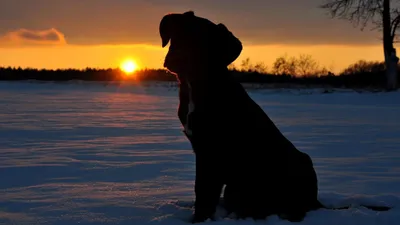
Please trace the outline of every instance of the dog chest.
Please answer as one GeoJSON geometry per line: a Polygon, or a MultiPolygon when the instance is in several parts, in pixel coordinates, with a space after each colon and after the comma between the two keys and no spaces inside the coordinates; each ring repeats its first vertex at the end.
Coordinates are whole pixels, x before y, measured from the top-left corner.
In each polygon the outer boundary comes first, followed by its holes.
{"type": "Polygon", "coordinates": [[[192,113],[193,113],[195,109],[195,105],[193,101],[192,94],[192,88],[189,82],[187,83],[188,87],[189,100],[188,107],[188,111],[186,117],[186,123],[184,125],[184,131],[185,131],[187,135],[191,136],[192,135],[192,131],[190,127],[190,117],[192,113]]]}

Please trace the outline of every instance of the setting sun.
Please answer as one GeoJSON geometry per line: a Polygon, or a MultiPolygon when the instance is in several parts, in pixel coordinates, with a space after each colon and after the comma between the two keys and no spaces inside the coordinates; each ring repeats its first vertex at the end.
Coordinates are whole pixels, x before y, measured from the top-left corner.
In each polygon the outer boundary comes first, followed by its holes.
{"type": "Polygon", "coordinates": [[[123,61],[120,66],[120,69],[126,73],[126,74],[130,74],[134,72],[138,69],[138,65],[137,64],[134,60],[129,59],[124,61],[123,61]]]}

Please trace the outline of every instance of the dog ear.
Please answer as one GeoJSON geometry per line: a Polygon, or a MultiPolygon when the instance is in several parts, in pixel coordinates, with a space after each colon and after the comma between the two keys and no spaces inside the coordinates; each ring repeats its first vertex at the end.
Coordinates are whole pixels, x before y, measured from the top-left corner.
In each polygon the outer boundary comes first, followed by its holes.
{"type": "Polygon", "coordinates": [[[190,18],[195,17],[194,11],[188,11],[180,15],[176,13],[172,14],[168,14],[163,17],[160,23],[159,27],[159,31],[162,41],[162,46],[163,48],[168,44],[172,37],[173,32],[176,32],[176,29],[180,26],[181,26],[183,21],[187,20],[190,18]]]}
{"type": "Polygon", "coordinates": [[[162,40],[162,47],[164,48],[169,42],[171,38],[171,35],[173,27],[173,14],[167,14],[169,15],[165,15],[162,19],[159,26],[159,33],[162,40]]]}

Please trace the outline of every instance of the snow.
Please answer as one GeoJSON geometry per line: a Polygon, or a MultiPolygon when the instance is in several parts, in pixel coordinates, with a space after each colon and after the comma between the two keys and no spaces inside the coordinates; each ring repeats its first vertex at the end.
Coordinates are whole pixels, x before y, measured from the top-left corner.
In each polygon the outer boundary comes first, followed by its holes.
{"type": "MultiPolygon", "coordinates": [[[[103,83],[73,81],[67,83],[31,82],[0,82],[0,224],[124,224],[149,224],[172,225],[187,224],[192,211],[194,176],[194,156],[176,115],[177,91],[174,87],[160,85],[107,85],[103,83]]],[[[319,199],[328,206],[354,205],[350,210],[321,210],[310,212],[301,224],[314,225],[326,224],[393,225],[400,223],[400,92],[383,93],[370,93],[336,89],[333,93],[323,95],[323,89],[255,89],[248,92],[264,109],[282,131],[298,148],[311,156],[315,164],[320,186],[319,199]],[[389,212],[376,212],[357,206],[367,204],[394,206],[389,212]]],[[[219,219],[211,224],[259,224],[292,224],[272,215],[266,221],[219,219]]]]}

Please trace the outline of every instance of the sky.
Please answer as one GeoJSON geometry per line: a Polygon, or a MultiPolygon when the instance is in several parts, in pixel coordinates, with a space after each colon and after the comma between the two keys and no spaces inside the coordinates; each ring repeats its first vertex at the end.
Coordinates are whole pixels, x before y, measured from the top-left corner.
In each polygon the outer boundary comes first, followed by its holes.
{"type": "Polygon", "coordinates": [[[173,12],[182,13],[192,9],[197,16],[205,17],[216,23],[223,23],[244,43],[244,51],[235,63],[239,66],[242,59],[249,58],[253,63],[262,62],[270,67],[276,58],[283,55],[296,56],[300,54],[310,54],[322,65],[336,71],[360,59],[371,60],[383,60],[383,55],[379,31],[367,29],[362,31],[347,21],[330,18],[329,13],[317,7],[325,1],[323,0],[213,0],[46,0],[0,0],[0,66],[15,66],[41,68],[80,68],[91,67],[104,68],[117,67],[125,58],[132,58],[143,68],[162,68],[163,60],[168,49],[161,47],[161,40],[158,33],[159,22],[165,14],[173,12]]]}

